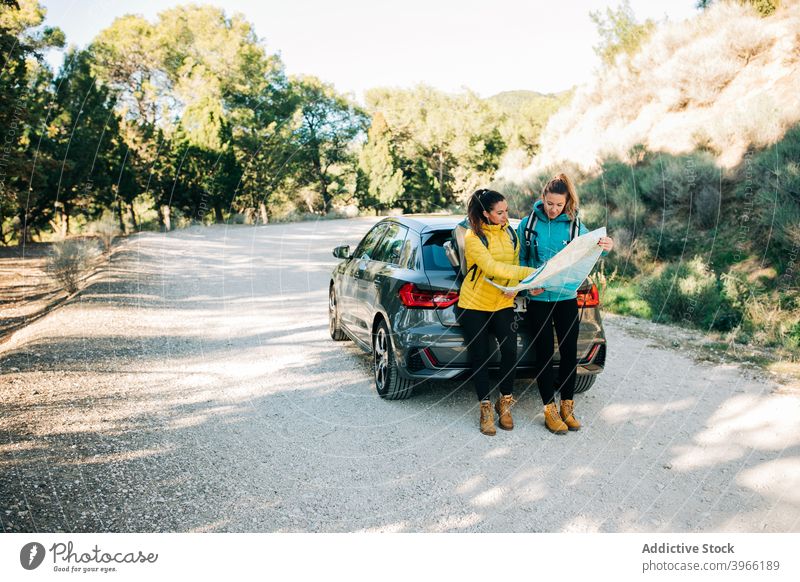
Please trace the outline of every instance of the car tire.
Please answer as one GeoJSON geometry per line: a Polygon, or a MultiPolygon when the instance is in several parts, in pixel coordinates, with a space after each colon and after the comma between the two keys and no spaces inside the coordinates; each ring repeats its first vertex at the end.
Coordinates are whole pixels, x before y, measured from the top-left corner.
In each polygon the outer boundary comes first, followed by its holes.
{"type": "Polygon", "coordinates": [[[595,382],[596,378],[596,374],[589,375],[577,375],[574,393],[582,393],[588,391],[592,387],[595,382]]]}
{"type": "Polygon", "coordinates": [[[348,337],[345,332],[341,329],[340,324],[335,291],[332,284],[329,291],[329,332],[332,339],[336,341],[342,341],[348,339],[348,337]]]}
{"type": "Polygon", "coordinates": [[[381,319],[373,335],[373,367],[376,389],[381,398],[389,400],[398,400],[405,399],[411,396],[413,389],[413,381],[401,376],[395,357],[388,326],[381,319]]]}

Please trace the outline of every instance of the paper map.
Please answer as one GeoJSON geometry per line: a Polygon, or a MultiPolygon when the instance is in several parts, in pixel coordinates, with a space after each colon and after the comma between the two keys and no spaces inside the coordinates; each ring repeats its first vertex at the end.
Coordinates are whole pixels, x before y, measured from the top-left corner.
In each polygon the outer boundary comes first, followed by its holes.
{"type": "Polygon", "coordinates": [[[514,287],[505,287],[487,279],[492,285],[505,292],[514,292],[536,288],[543,288],[548,291],[576,291],[593,269],[602,252],[602,248],[598,245],[599,239],[606,236],[606,228],[602,227],[576,238],[563,249],[533,273],[514,287]]]}

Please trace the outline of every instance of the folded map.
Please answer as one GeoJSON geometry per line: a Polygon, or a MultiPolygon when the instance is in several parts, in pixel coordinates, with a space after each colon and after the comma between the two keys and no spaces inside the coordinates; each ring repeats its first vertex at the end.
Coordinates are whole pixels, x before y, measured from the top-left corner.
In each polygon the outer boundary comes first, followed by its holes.
{"type": "Polygon", "coordinates": [[[541,267],[514,287],[505,287],[497,284],[487,278],[490,283],[504,292],[514,292],[536,288],[543,288],[548,291],[576,291],[587,277],[594,267],[602,252],[602,248],[598,244],[599,240],[606,236],[606,228],[602,227],[576,238],[541,267]]]}

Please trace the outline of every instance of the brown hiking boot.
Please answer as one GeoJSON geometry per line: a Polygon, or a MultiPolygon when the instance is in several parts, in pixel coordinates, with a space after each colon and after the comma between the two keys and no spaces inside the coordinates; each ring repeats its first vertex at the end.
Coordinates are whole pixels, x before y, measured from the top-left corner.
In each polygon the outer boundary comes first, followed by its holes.
{"type": "Polygon", "coordinates": [[[495,402],[495,409],[499,416],[499,428],[506,430],[512,430],[514,426],[512,416],[510,410],[517,402],[513,399],[512,395],[503,395],[495,402]]]}
{"type": "Polygon", "coordinates": [[[581,427],[581,423],[575,418],[573,413],[574,409],[574,400],[562,400],[561,403],[560,415],[563,421],[567,426],[570,431],[578,431],[581,427]]]}
{"type": "Polygon", "coordinates": [[[568,431],[568,426],[565,424],[560,416],[554,401],[544,406],[545,425],[553,434],[566,434],[568,431]]]}
{"type": "Polygon", "coordinates": [[[480,432],[489,436],[493,436],[497,433],[494,424],[494,417],[492,409],[491,402],[487,401],[481,401],[480,406],[480,432]]]}

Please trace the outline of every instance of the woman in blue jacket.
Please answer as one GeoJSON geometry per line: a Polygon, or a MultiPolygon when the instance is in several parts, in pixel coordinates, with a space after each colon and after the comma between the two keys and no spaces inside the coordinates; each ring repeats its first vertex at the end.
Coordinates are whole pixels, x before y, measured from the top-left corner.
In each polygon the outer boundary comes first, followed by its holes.
{"type": "MultiPolygon", "coordinates": [[[[545,425],[552,432],[564,435],[568,430],[577,431],[581,425],[574,415],[574,395],[577,360],[577,346],[579,326],[578,310],[575,292],[547,290],[536,295],[530,295],[525,319],[533,336],[538,387],[544,406],[545,425]],[[551,363],[554,353],[553,325],[559,342],[560,363],[558,377],[556,381],[551,363]],[[561,396],[560,412],[555,403],[555,394],[558,390],[561,396]]],[[[536,201],[533,207],[534,222],[531,232],[526,236],[530,216],[524,218],[518,226],[520,245],[520,265],[538,268],[564,248],[574,237],[585,234],[589,231],[578,219],[578,198],[574,187],[569,177],[562,173],[555,176],[544,187],[541,199],[536,201]]],[[[606,255],[613,247],[613,239],[604,236],[598,243],[606,255]]]]}

